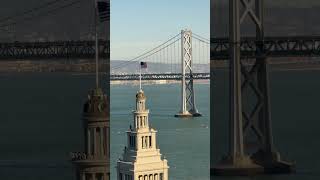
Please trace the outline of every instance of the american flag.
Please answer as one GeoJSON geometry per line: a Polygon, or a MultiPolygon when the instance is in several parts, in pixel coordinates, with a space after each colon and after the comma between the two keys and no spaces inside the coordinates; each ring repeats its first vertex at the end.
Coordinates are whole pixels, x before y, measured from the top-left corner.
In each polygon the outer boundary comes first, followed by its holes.
{"type": "Polygon", "coordinates": [[[143,68],[147,68],[147,62],[140,62],[140,67],[143,68]]]}
{"type": "Polygon", "coordinates": [[[100,22],[109,21],[110,21],[110,2],[109,0],[107,1],[97,1],[97,7],[100,20],[100,22]]]}

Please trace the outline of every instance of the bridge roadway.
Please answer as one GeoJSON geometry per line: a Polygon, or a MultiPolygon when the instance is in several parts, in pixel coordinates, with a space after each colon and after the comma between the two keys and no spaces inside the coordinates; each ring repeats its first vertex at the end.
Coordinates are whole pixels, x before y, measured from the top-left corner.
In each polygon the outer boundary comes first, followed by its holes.
{"type": "MultiPolygon", "coordinates": [[[[182,74],[176,73],[168,74],[162,73],[164,74],[142,74],[142,80],[181,80],[182,76],[182,74]]],[[[115,80],[122,81],[139,80],[139,74],[127,74],[123,75],[117,74],[111,74],[110,79],[112,81],[117,81],[115,80]]],[[[210,73],[193,73],[193,79],[210,79],[210,73]]],[[[190,78],[190,74],[186,74],[186,78],[188,79],[190,78]]]]}
{"type": "MultiPolygon", "coordinates": [[[[241,58],[254,58],[258,56],[270,57],[311,57],[320,56],[320,36],[293,36],[291,37],[265,37],[263,41],[258,41],[253,37],[245,37],[241,39],[240,48],[241,46],[241,58]]],[[[229,59],[229,51],[228,53],[229,45],[229,38],[210,38],[211,47],[210,60],[224,60],[229,59]]]]}
{"type": "MultiPolygon", "coordinates": [[[[53,42],[24,42],[0,43],[0,60],[32,60],[56,59],[81,58],[94,58],[95,54],[95,41],[55,41],[53,42]]],[[[109,57],[110,52],[109,45],[109,41],[101,40],[99,42],[99,51],[100,57],[105,58],[109,57]]]]}

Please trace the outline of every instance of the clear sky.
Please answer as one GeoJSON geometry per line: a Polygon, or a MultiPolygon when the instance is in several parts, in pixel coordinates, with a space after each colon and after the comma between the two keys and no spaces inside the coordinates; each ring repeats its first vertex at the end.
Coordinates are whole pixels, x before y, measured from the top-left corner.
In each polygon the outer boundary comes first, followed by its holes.
{"type": "Polygon", "coordinates": [[[149,49],[153,48],[173,36],[179,33],[183,29],[191,29],[193,32],[208,38],[210,37],[210,0],[111,0],[111,29],[110,33],[111,43],[111,60],[128,60],[135,57],[149,49]]]}

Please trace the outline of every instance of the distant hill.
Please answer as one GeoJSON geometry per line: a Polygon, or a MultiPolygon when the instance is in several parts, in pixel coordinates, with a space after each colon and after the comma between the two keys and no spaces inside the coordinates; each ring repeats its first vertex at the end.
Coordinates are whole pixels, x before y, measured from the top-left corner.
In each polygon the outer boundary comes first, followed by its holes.
{"type": "MultiPolygon", "coordinates": [[[[139,63],[137,62],[130,62],[122,60],[111,60],[111,73],[119,74],[128,73],[126,74],[134,73],[138,73],[139,71],[139,63]]],[[[172,64],[174,65],[169,64],[159,63],[155,63],[147,62],[147,69],[142,70],[145,73],[157,73],[161,72],[161,73],[165,72],[169,73],[174,72],[181,72],[181,64],[172,64]]],[[[210,72],[210,68],[209,64],[193,64],[194,72],[210,72]]]]}

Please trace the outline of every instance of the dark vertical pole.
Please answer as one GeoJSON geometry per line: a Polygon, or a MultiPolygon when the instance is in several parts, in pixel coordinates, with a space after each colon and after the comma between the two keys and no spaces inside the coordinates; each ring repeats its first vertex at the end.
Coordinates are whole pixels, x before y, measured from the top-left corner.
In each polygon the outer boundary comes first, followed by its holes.
{"type": "Polygon", "coordinates": [[[235,164],[238,158],[237,157],[244,156],[243,145],[243,138],[242,115],[242,104],[241,81],[241,75],[240,52],[240,33],[239,0],[229,0],[229,10],[230,14],[229,18],[229,22],[230,54],[230,114],[230,137],[229,154],[232,158],[233,163],[235,164]]]}
{"type": "Polygon", "coordinates": [[[98,62],[99,56],[99,51],[98,34],[98,23],[97,6],[97,1],[95,0],[95,14],[94,18],[96,19],[94,19],[95,25],[95,57],[96,63],[95,61],[96,65],[96,88],[99,88],[99,60],[98,62]]]}

